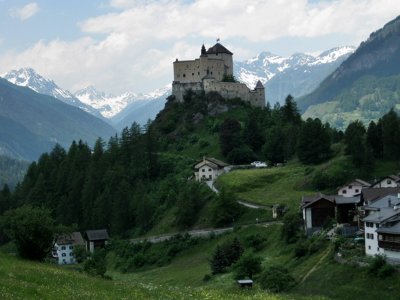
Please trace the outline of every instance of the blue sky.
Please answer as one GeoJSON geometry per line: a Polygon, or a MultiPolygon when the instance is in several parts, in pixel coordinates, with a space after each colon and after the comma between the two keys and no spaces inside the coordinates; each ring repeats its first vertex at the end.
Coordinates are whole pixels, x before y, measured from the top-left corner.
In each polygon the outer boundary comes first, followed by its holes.
{"type": "Polygon", "coordinates": [[[400,10],[400,1],[396,0],[230,0],[74,0],[63,1],[45,0],[0,0],[0,74],[19,67],[32,67],[41,74],[56,81],[62,87],[73,91],[91,84],[100,90],[113,93],[131,92],[148,92],[166,85],[172,81],[172,62],[176,59],[192,59],[198,56],[201,44],[212,45],[217,38],[234,53],[234,60],[245,60],[255,56],[262,51],[268,51],[284,56],[297,52],[317,52],[344,45],[358,45],[373,32],[395,17],[400,10]]]}

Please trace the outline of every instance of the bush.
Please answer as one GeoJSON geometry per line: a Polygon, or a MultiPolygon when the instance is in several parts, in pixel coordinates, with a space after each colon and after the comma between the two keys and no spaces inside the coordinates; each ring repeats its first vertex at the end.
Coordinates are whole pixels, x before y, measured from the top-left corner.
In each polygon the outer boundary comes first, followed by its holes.
{"type": "Polygon", "coordinates": [[[262,237],[260,234],[251,234],[253,235],[246,236],[244,240],[244,242],[245,246],[250,247],[254,249],[254,251],[259,251],[265,247],[265,244],[266,238],[262,237]]]}
{"type": "Polygon", "coordinates": [[[370,266],[369,266],[368,270],[370,274],[376,275],[381,278],[385,278],[392,275],[395,271],[395,268],[387,263],[385,257],[382,255],[375,255],[371,262],[370,266]]]}
{"type": "Polygon", "coordinates": [[[248,278],[252,279],[254,274],[255,275],[262,271],[261,262],[261,258],[251,253],[246,253],[248,254],[243,255],[234,266],[235,272],[235,278],[238,279],[248,278]]]}
{"type": "Polygon", "coordinates": [[[205,274],[203,278],[203,282],[207,282],[211,280],[212,276],[209,274],[205,274]]]}
{"type": "Polygon", "coordinates": [[[260,283],[262,288],[272,292],[281,292],[289,290],[294,284],[294,279],[286,268],[282,266],[271,266],[262,273],[260,277],[260,283]]]}
{"type": "Polygon", "coordinates": [[[104,277],[104,275],[106,271],[106,254],[105,250],[97,250],[85,261],[84,266],[84,271],[88,274],[93,276],[97,276],[104,277]]]}

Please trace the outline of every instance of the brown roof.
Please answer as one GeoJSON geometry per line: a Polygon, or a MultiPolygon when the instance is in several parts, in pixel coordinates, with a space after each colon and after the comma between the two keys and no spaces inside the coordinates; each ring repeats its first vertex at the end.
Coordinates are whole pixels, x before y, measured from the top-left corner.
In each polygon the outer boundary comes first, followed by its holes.
{"type": "Polygon", "coordinates": [[[215,169],[219,168],[223,168],[229,165],[219,160],[214,158],[204,157],[203,156],[203,160],[195,164],[194,168],[197,169],[201,167],[201,166],[205,164],[215,169]]]}
{"type": "Polygon", "coordinates": [[[58,237],[57,238],[56,243],[59,245],[64,245],[68,244],[77,245],[84,245],[84,242],[82,236],[80,232],[74,232],[70,234],[65,234],[58,237]]]}
{"type": "Polygon", "coordinates": [[[398,187],[389,187],[387,188],[366,188],[362,189],[361,196],[362,200],[366,203],[367,202],[371,202],[379,199],[388,195],[400,193],[400,188],[398,187]]]}
{"type": "Polygon", "coordinates": [[[109,238],[108,234],[106,229],[101,229],[99,230],[88,230],[85,232],[85,236],[88,240],[92,241],[97,240],[108,240],[109,238]]]}
{"type": "Polygon", "coordinates": [[[309,206],[314,203],[323,199],[327,200],[334,203],[334,196],[329,195],[325,195],[321,193],[318,193],[318,194],[310,196],[303,196],[302,199],[301,207],[304,208],[309,206]]]}
{"type": "Polygon", "coordinates": [[[226,48],[219,43],[216,43],[216,44],[208,49],[206,53],[209,54],[213,54],[224,53],[232,55],[234,54],[231,52],[226,48]]]}

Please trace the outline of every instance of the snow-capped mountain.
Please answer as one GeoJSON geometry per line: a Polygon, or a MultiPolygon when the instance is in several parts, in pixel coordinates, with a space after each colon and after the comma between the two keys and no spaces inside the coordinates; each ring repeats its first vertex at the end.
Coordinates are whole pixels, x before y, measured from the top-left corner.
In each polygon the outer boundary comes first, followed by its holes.
{"type": "Polygon", "coordinates": [[[171,84],[165,87],[152,92],[147,94],[138,94],[130,92],[124,93],[120,95],[113,95],[104,93],[97,90],[92,86],[83,89],[76,92],[75,95],[80,101],[98,110],[105,118],[112,119],[118,118],[118,115],[126,109],[136,103],[141,106],[148,102],[161,98],[166,98],[171,92],[171,84]]]}
{"type": "Polygon", "coordinates": [[[52,80],[46,79],[31,68],[22,68],[18,70],[13,70],[2,75],[3,78],[16,85],[21,86],[27,87],[41,94],[49,95],[58,99],[68,104],[79,108],[91,114],[102,118],[101,114],[97,110],[90,106],[83,103],[67,90],[61,88],[52,80]]]}
{"type": "Polygon", "coordinates": [[[259,79],[264,84],[266,89],[266,96],[268,101],[273,103],[278,102],[282,103],[287,95],[290,94],[295,97],[300,96],[312,91],[327,76],[332,72],[348,57],[355,51],[355,47],[347,46],[343,47],[338,47],[318,54],[296,53],[289,57],[284,57],[267,52],[263,52],[253,58],[243,62],[234,62],[235,77],[240,81],[245,83],[252,89],[259,79]]]}

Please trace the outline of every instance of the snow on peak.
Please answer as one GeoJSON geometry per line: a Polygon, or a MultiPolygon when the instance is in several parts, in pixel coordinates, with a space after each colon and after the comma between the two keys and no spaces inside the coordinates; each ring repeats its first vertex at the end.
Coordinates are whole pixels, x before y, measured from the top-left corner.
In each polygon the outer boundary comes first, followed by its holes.
{"type": "Polygon", "coordinates": [[[137,94],[132,92],[128,92],[118,95],[113,95],[98,91],[95,87],[90,86],[76,92],[75,95],[79,100],[86,104],[91,106],[99,111],[103,117],[107,118],[111,118],[115,116],[132,103],[136,101],[143,100],[152,100],[160,97],[167,94],[171,90],[170,86],[155,91],[148,94],[137,94]]]}
{"type": "Polygon", "coordinates": [[[253,87],[259,79],[264,84],[270,80],[278,74],[288,70],[295,70],[301,68],[306,68],[318,65],[327,64],[335,62],[338,60],[343,60],[348,56],[355,51],[355,47],[346,46],[344,47],[338,47],[327,51],[315,53],[296,53],[288,57],[284,57],[268,52],[262,52],[258,55],[244,62],[234,62],[235,64],[234,69],[236,78],[250,87],[253,87]]]}

